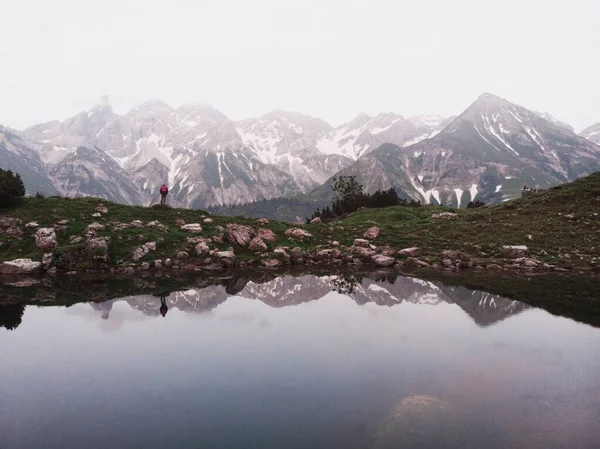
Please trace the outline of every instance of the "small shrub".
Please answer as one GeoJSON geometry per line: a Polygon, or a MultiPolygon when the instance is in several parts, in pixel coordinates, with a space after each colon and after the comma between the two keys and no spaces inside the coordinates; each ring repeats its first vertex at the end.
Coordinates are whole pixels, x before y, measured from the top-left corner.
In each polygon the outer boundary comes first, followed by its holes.
{"type": "Polygon", "coordinates": [[[35,194],[35,198],[38,199],[44,199],[45,197],[44,193],[38,192],[35,194]]]}
{"type": "Polygon", "coordinates": [[[474,201],[469,202],[467,206],[467,209],[471,209],[478,208],[486,206],[486,205],[483,201],[479,200],[475,200],[477,201],[472,202],[474,201]]]}

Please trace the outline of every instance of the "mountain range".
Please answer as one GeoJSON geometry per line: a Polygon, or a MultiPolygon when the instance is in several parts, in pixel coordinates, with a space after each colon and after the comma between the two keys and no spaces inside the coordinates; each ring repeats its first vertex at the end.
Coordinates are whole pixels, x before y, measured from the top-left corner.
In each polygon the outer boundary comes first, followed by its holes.
{"type": "Polygon", "coordinates": [[[363,114],[335,129],[323,120],[298,113],[276,110],[257,118],[234,121],[212,107],[193,104],[174,108],[158,100],[149,101],[123,115],[114,112],[107,98],[92,108],[67,119],[40,124],[21,131],[0,127],[0,166],[21,173],[28,192],[74,196],[96,196],[123,203],[148,205],[157,201],[159,186],[165,183],[170,187],[170,204],[186,207],[199,208],[305,195],[312,199],[326,200],[331,197],[330,181],[334,175],[355,174],[368,191],[393,187],[405,196],[426,202],[462,207],[476,198],[493,204],[518,196],[523,185],[544,187],[565,182],[600,169],[600,123],[576,135],[571,127],[546,114],[533,112],[490,94],[484,94],[460,115],[451,118],[434,115],[407,117],[392,113],[379,114],[373,117],[363,114]]]}
{"type": "MultiPolygon", "coordinates": [[[[355,280],[337,276],[324,276],[304,275],[299,277],[284,276],[264,282],[247,282],[235,293],[229,292],[224,285],[214,285],[173,292],[164,298],[169,308],[175,308],[188,313],[203,313],[212,310],[235,295],[251,300],[257,300],[275,308],[295,306],[312,301],[319,300],[332,291],[338,291],[348,296],[359,305],[370,303],[391,307],[405,302],[415,304],[434,306],[442,303],[455,304],[468,314],[476,324],[483,327],[496,323],[530,308],[526,304],[481,291],[475,291],[462,287],[456,287],[409,277],[397,277],[390,281],[369,279],[355,280]]],[[[99,303],[90,303],[93,308],[101,312],[107,320],[114,301],[125,301],[134,309],[139,310],[148,316],[158,316],[160,301],[155,295],[136,295],[99,303]]]]}

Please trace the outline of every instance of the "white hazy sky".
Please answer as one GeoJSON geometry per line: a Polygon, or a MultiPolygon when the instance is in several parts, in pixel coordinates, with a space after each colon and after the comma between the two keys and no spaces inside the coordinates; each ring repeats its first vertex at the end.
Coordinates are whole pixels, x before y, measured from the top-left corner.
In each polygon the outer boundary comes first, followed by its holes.
{"type": "Polygon", "coordinates": [[[458,114],[485,90],[532,109],[546,111],[580,129],[600,120],[600,0],[367,0],[93,0],[0,0],[0,124],[20,128],[43,121],[61,119],[97,104],[101,95],[107,93],[116,112],[123,112],[150,98],[159,98],[174,106],[193,102],[210,103],[235,120],[258,115],[276,108],[298,111],[325,119],[335,126],[351,119],[358,113],[396,112],[408,115],[425,113],[458,114]]]}

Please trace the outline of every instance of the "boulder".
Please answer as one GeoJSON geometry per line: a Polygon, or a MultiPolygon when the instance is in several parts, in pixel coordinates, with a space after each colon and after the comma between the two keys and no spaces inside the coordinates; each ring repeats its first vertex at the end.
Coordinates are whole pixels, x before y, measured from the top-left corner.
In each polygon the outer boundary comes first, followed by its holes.
{"type": "Polygon", "coordinates": [[[17,227],[10,227],[6,229],[5,229],[3,233],[8,236],[10,237],[17,238],[21,238],[23,235],[23,231],[17,227]]]}
{"type": "Polygon", "coordinates": [[[203,223],[207,224],[211,224],[215,221],[211,218],[205,218],[203,221],[203,223]]]}
{"type": "Polygon", "coordinates": [[[321,250],[316,252],[315,257],[318,261],[328,260],[332,258],[332,250],[330,249],[324,249],[326,250],[321,250]]]}
{"type": "Polygon", "coordinates": [[[515,259],[525,257],[529,255],[529,250],[527,246],[521,245],[506,245],[501,247],[504,258],[515,259]]]}
{"type": "Polygon", "coordinates": [[[186,224],[185,220],[182,218],[176,218],[175,220],[175,224],[180,227],[186,224]]]}
{"type": "Polygon", "coordinates": [[[105,214],[109,211],[107,207],[101,204],[97,206],[95,210],[96,213],[105,214]]]}
{"type": "Polygon", "coordinates": [[[266,241],[273,242],[277,240],[277,235],[271,230],[267,228],[259,228],[257,234],[263,241],[266,241]]]}
{"type": "Polygon", "coordinates": [[[213,236],[212,239],[211,238],[212,242],[219,244],[223,244],[224,242],[224,234],[223,233],[213,236]]]}
{"type": "Polygon", "coordinates": [[[83,242],[83,237],[77,236],[72,236],[70,239],[70,244],[77,244],[83,242]]]}
{"type": "Polygon", "coordinates": [[[167,258],[166,260],[165,258],[164,265],[166,268],[170,268],[172,265],[172,260],[169,258],[167,258]]]}
{"type": "Polygon", "coordinates": [[[140,266],[141,270],[146,271],[148,271],[150,268],[150,264],[147,262],[142,262],[140,266]]]}
{"type": "Polygon", "coordinates": [[[379,236],[380,232],[380,230],[378,227],[374,226],[372,227],[370,227],[364,234],[364,238],[367,239],[371,240],[375,239],[379,236]]]}
{"type": "Polygon", "coordinates": [[[20,275],[40,273],[42,263],[37,261],[33,261],[30,259],[14,259],[16,260],[7,261],[3,262],[0,266],[0,273],[5,274],[16,274],[20,275]]]}
{"type": "Polygon", "coordinates": [[[298,247],[296,247],[291,250],[291,259],[292,263],[297,264],[302,264],[304,261],[304,253],[302,249],[298,247]]]}
{"type": "Polygon", "coordinates": [[[176,259],[181,260],[183,260],[189,258],[189,254],[187,252],[183,251],[178,251],[176,255],[176,259]]]}
{"type": "Polygon", "coordinates": [[[266,251],[268,247],[267,246],[265,242],[258,236],[252,239],[249,244],[249,249],[256,252],[259,251],[266,251]]]}
{"type": "Polygon", "coordinates": [[[418,247],[412,247],[408,248],[405,248],[399,251],[398,250],[398,255],[404,257],[414,257],[418,255],[419,249],[418,247]]]}
{"type": "Polygon", "coordinates": [[[57,246],[56,235],[54,228],[41,228],[36,231],[35,238],[36,246],[43,251],[51,251],[55,250],[57,246]]]}
{"type": "Polygon", "coordinates": [[[63,226],[68,224],[69,222],[69,220],[65,219],[63,219],[56,222],[57,225],[63,225],[63,226]]]}
{"type": "Polygon", "coordinates": [[[260,218],[262,219],[258,219],[257,222],[260,226],[265,226],[269,224],[270,223],[268,219],[264,218],[260,218]]]}
{"type": "Polygon", "coordinates": [[[156,220],[149,222],[146,226],[150,228],[158,229],[160,231],[166,231],[168,230],[167,226],[166,226],[162,224],[157,220],[156,220]]]}
{"type": "Polygon", "coordinates": [[[371,259],[376,253],[376,251],[370,248],[359,247],[355,247],[357,248],[354,248],[354,253],[360,258],[367,261],[367,260],[371,260],[371,259]]]}
{"type": "Polygon", "coordinates": [[[16,218],[4,216],[0,216],[0,228],[14,227],[19,226],[23,223],[21,220],[16,218]]]}
{"type": "Polygon", "coordinates": [[[210,249],[207,243],[203,241],[200,241],[195,247],[195,251],[198,256],[205,255],[206,253],[207,255],[210,250],[210,249]]]}
{"type": "Polygon", "coordinates": [[[86,231],[103,231],[105,230],[105,226],[104,225],[97,222],[93,222],[87,226],[86,231]]]}
{"type": "Polygon", "coordinates": [[[387,256],[380,254],[376,254],[371,257],[371,261],[375,266],[382,267],[389,267],[395,264],[395,259],[392,257],[387,256]]]}
{"type": "Polygon", "coordinates": [[[317,224],[322,222],[320,221],[322,221],[320,217],[317,217],[313,218],[310,222],[310,224],[317,224]]]}
{"type": "Polygon", "coordinates": [[[302,229],[298,228],[290,228],[285,231],[285,235],[302,241],[302,240],[314,237],[310,233],[302,229]]]}
{"type": "Polygon", "coordinates": [[[130,225],[126,223],[122,223],[116,222],[112,227],[112,232],[119,232],[130,227],[130,225]]]}
{"type": "Polygon", "coordinates": [[[220,252],[215,253],[214,257],[218,260],[218,262],[227,267],[231,267],[235,265],[236,259],[235,254],[231,251],[218,251],[220,252]]]}
{"type": "Polygon", "coordinates": [[[232,223],[226,225],[226,229],[228,240],[232,243],[242,246],[248,246],[251,241],[256,234],[253,228],[249,226],[238,224],[230,224],[232,223]]]}
{"type": "Polygon", "coordinates": [[[134,250],[132,253],[132,257],[134,261],[137,261],[144,257],[144,256],[150,252],[149,248],[144,245],[142,245],[134,250]]]}
{"type": "Polygon", "coordinates": [[[340,246],[340,243],[337,241],[332,241],[331,244],[331,246],[336,247],[340,246]]]}
{"type": "Polygon", "coordinates": [[[283,265],[283,263],[281,260],[274,258],[270,259],[262,259],[260,262],[261,265],[268,268],[272,268],[279,267],[283,265]]]}
{"type": "Polygon", "coordinates": [[[97,212],[98,213],[93,213],[92,216],[94,218],[99,218],[103,215],[101,214],[97,212]]]}
{"type": "Polygon", "coordinates": [[[154,242],[148,242],[143,245],[143,246],[147,248],[150,251],[156,251],[157,247],[156,243],[154,242]]]}
{"type": "Polygon", "coordinates": [[[142,228],[144,227],[144,223],[140,220],[132,220],[129,225],[130,227],[135,228],[142,228]]]}
{"type": "Polygon", "coordinates": [[[451,220],[458,219],[458,214],[450,212],[440,212],[442,213],[434,214],[430,218],[436,219],[440,219],[451,220]]]}
{"type": "Polygon", "coordinates": [[[368,241],[369,240],[361,239],[355,239],[354,242],[354,246],[356,247],[369,248],[370,244],[368,241]]]}
{"type": "Polygon", "coordinates": [[[435,397],[422,395],[418,395],[405,398],[398,402],[379,425],[373,437],[371,449],[381,449],[437,447],[436,442],[440,443],[440,447],[468,447],[467,443],[471,438],[472,427],[466,425],[463,413],[456,407],[447,402],[435,397]]]}
{"type": "Polygon", "coordinates": [[[97,237],[86,240],[86,248],[89,254],[91,254],[94,260],[96,260],[104,262],[108,262],[108,243],[110,239],[107,237],[97,237]]]}
{"type": "Polygon", "coordinates": [[[39,226],[40,225],[36,222],[30,222],[25,225],[26,228],[38,228],[39,226]]]}
{"type": "Polygon", "coordinates": [[[387,256],[392,257],[396,255],[396,251],[392,248],[388,246],[382,246],[378,248],[378,251],[385,256],[387,256]]]}
{"type": "Polygon", "coordinates": [[[42,269],[44,270],[48,270],[51,266],[54,259],[54,253],[50,252],[51,253],[45,253],[42,258],[42,269]]]}
{"type": "Polygon", "coordinates": [[[154,260],[153,264],[154,268],[158,270],[162,270],[163,269],[163,265],[162,260],[158,259],[156,260],[154,260]]]}
{"type": "Polygon", "coordinates": [[[182,225],[180,229],[186,232],[197,234],[202,232],[202,228],[200,224],[198,223],[190,223],[192,224],[188,224],[182,225]]]}

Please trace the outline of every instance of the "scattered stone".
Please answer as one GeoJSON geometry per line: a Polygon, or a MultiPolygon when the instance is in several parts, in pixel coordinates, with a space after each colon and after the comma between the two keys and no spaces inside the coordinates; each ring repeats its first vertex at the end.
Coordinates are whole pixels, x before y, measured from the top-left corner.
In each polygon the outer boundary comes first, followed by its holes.
{"type": "Polygon", "coordinates": [[[23,231],[17,227],[8,227],[4,232],[4,234],[10,237],[17,238],[21,238],[23,235],[23,231]]]}
{"type": "Polygon", "coordinates": [[[36,222],[30,222],[25,225],[26,228],[38,228],[39,226],[40,225],[36,222]]]}
{"type": "Polygon", "coordinates": [[[304,253],[302,249],[298,247],[296,247],[291,250],[291,259],[292,263],[297,264],[302,264],[304,261],[304,253]]]}
{"type": "Polygon", "coordinates": [[[249,249],[252,251],[266,251],[268,247],[267,246],[263,239],[258,236],[252,239],[249,244],[249,249]]]}
{"type": "Polygon", "coordinates": [[[142,228],[144,227],[144,223],[140,220],[132,220],[129,225],[130,227],[135,228],[142,228]]]}
{"type": "Polygon", "coordinates": [[[569,214],[565,215],[565,217],[571,220],[575,219],[575,214],[569,214]]]}
{"type": "Polygon", "coordinates": [[[398,250],[398,255],[404,257],[413,257],[417,256],[419,252],[419,248],[417,247],[408,247],[410,248],[405,248],[399,251],[398,250]]]}
{"type": "Polygon", "coordinates": [[[527,235],[528,240],[531,240],[529,241],[533,240],[533,236],[530,234],[527,235]]]}
{"type": "Polygon", "coordinates": [[[235,265],[236,259],[235,254],[231,251],[220,251],[216,253],[215,252],[215,256],[221,264],[227,267],[231,267],[235,265]]]}
{"type": "Polygon", "coordinates": [[[332,241],[331,244],[331,246],[335,247],[339,247],[340,245],[341,244],[337,241],[332,241]]]}
{"type": "Polygon", "coordinates": [[[264,218],[260,218],[262,219],[258,219],[257,222],[260,226],[265,226],[269,224],[270,223],[268,219],[264,218]]]}
{"type": "Polygon", "coordinates": [[[34,274],[40,272],[42,263],[37,261],[33,261],[30,259],[14,259],[16,260],[7,261],[3,262],[0,266],[0,273],[5,274],[16,274],[20,275],[27,274],[34,274]]]}
{"type": "Polygon", "coordinates": [[[130,225],[125,223],[115,223],[112,228],[112,232],[119,232],[130,227],[130,225]]]}
{"type": "Polygon", "coordinates": [[[172,265],[172,260],[169,258],[167,258],[166,260],[165,258],[164,265],[166,268],[170,268],[172,265]]]}
{"type": "Polygon", "coordinates": [[[224,242],[224,234],[222,233],[219,234],[214,236],[213,235],[212,240],[213,242],[219,244],[223,244],[224,242]]]}
{"type": "Polygon", "coordinates": [[[72,236],[70,239],[70,244],[77,244],[83,242],[83,237],[77,236],[72,236]]]}
{"type": "Polygon", "coordinates": [[[268,268],[272,268],[279,267],[283,265],[283,262],[278,259],[275,258],[271,259],[262,259],[260,262],[261,265],[268,268]]]}
{"type": "Polygon", "coordinates": [[[140,266],[141,270],[146,271],[148,271],[150,268],[150,264],[147,262],[142,262],[140,266]]]}
{"type": "Polygon", "coordinates": [[[506,245],[502,247],[502,252],[505,258],[514,259],[525,257],[529,254],[529,250],[527,246],[521,245],[506,245]]]}
{"type": "Polygon", "coordinates": [[[332,258],[332,250],[330,249],[327,249],[318,251],[317,252],[315,255],[315,258],[319,261],[328,260],[332,258]]]}
{"type": "Polygon", "coordinates": [[[301,241],[307,238],[311,238],[314,236],[308,232],[302,229],[298,228],[290,228],[285,231],[286,236],[301,240],[301,241]]]}
{"type": "Polygon", "coordinates": [[[354,247],[354,252],[357,256],[366,261],[370,260],[376,253],[376,251],[370,248],[360,247],[354,247]]]}
{"type": "Polygon", "coordinates": [[[372,263],[376,266],[383,267],[389,267],[395,264],[395,259],[391,257],[382,255],[380,254],[376,254],[371,257],[371,259],[372,263]]]}
{"type": "Polygon", "coordinates": [[[54,254],[50,252],[51,253],[45,253],[42,258],[42,264],[41,268],[44,270],[48,270],[52,264],[54,258],[54,254]]]}
{"type": "Polygon", "coordinates": [[[131,275],[135,274],[135,268],[131,267],[125,267],[120,270],[122,274],[131,275]]]}
{"type": "Polygon", "coordinates": [[[248,245],[256,234],[253,228],[249,226],[238,224],[230,224],[232,223],[226,225],[226,229],[228,240],[232,243],[242,246],[248,246],[248,245]]]}
{"type": "Polygon", "coordinates": [[[99,213],[95,213],[91,215],[93,216],[91,217],[98,218],[99,218],[103,215],[99,213]]]}
{"type": "Polygon", "coordinates": [[[287,261],[291,259],[290,255],[287,253],[286,249],[282,247],[277,247],[273,252],[274,255],[284,259],[287,261]]]}
{"type": "Polygon", "coordinates": [[[183,251],[179,251],[176,256],[176,259],[181,260],[183,260],[189,258],[189,254],[187,252],[183,251]]]}
{"type": "Polygon", "coordinates": [[[355,239],[354,241],[354,245],[355,247],[368,248],[370,247],[370,242],[369,244],[368,240],[362,239],[355,239]]]}
{"type": "Polygon", "coordinates": [[[150,222],[145,226],[152,228],[160,230],[158,231],[163,231],[163,232],[168,230],[167,226],[164,225],[159,222],[160,221],[155,220],[150,222]]]}
{"type": "Polygon", "coordinates": [[[193,224],[188,224],[181,226],[181,230],[185,231],[186,232],[193,233],[197,234],[202,232],[202,228],[200,224],[198,223],[191,223],[193,224]]]}
{"type": "Polygon", "coordinates": [[[442,213],[434,214],[430,218],[436,219],[440,219],[451,220],[458,219],[458,214],[450,212],[440,212],[442,213]]]}
{"type": "Polygon", "coordinates": [[[68,224],[69,222],[69,220],[65,219],[63,219],[56,222],[57,225],[63,225],[63,226],[68,224]]]}
{"type": "Polygon", "coordinates": [[[4,228],[20,226],[23,222],[19,219],[11,217],[2,216],[1,218],[0,216],[0,228],[4,228]]]}
{"type": "Polygon", "coordinates": [[[95,237],[87,240],[86,244],[86,248],[88,252],[92,255],[94,260],[105,262],[109,262],[108,253],[108,243],[110,239],[107,237],[95,237]]]}
{"type": "Polygon", "coordinates": [[[316,224],[321,223],[321,219],[320,217],[316,217],[310,221],[310,224],[316,224]]]}
{"type": "Polygon", "coordinates": [[[97,222],[96,222],[89,224],[86,229],[86,231],[103,231],[105,230],[105,226],[97,222]]]}
{"type": "Polygon", "coordinates": [[[108,209],[107,207],[101,204],[96,207],[95,212],[102,214],[107,214],[109,210],[108,209]]]}
{"type": "Polygon", "coordinates": [[[162,260],[158,259],[156,260],[154,260],[153,264],[154,268],[158,270],[162,270],[163,268],[162,260]]]}
{"type": "Polygon", "coordinates": [[[407,265],[416,267],[420,268],[429,267],[430,265],[429,263],[425,262],[413,257],[410,257],[406,259],[406,263],[407,265]]]}
{"type": "Polygon", "coordinates": [[[148,242],[143,245],[143,246],[147,248],[150,251],[156,251],[157,247],[156,243],[154,242],[148,242]]]}
{"type": "Polygon", "coordinates": [[[277,235],[271,230],[267,228],[259,228],[257,234],[263,241],[266,241],[273,242],[277,240],[277,235]]]}
{"type": "Polygon", "coordinates": [[[210,249],[210,248],[206,242],[203,241],[198,243],[195,247],[195,251],[198,256],[204,255],[209,253],[210,249]]]}
{"type": "Polygon", "coordinates": [[[215,221],[211,218],[205,218],[203,221],[203,223],[207,224],[211,224],[215,221]]]}
{"type": "Polygon", "coordinates": [[[36,246],[40,249],[44,251],[52,251],[57,248],[56,233],[54,228],[41,228],[36,231],[35,238],[36,246]]]}
{"type": "Polygon", "coordinates": [[[372,227],[370,227],[364,234],[364,238],[371,240],[375,239],[379,236],[380,232],[380,230],[378,227],[374,226],[372,227]]]}
{"type": "Polygon", "coordinates": [[[175,224],[180,227],[186,224],[185,220],[182,218],[176,218],[175,220],[175,224]]]}
{"type": "Polygon", "coordinates": [[[144,257],[144,256],[150,252],[149,248],[144,245],[142,245],[134,250],[132,253],[132,257],[134,261],[137,261],[144,257]]]}
{"type": "Polygon", "coordinates": [[[383,246],[378,248],[378,251],[385,256],[387,256],[392,257],[396,255],[396,251],[392,248],[388,246],[383,246]]]}

